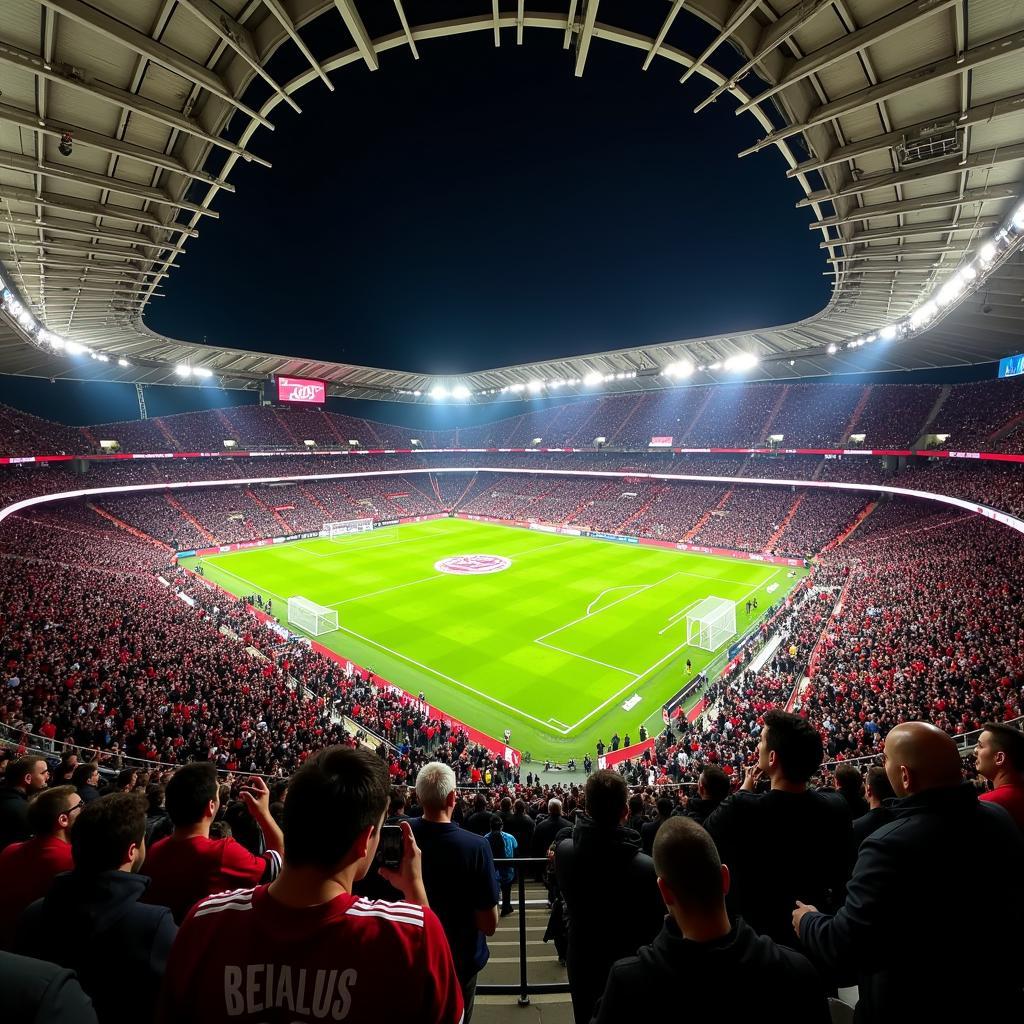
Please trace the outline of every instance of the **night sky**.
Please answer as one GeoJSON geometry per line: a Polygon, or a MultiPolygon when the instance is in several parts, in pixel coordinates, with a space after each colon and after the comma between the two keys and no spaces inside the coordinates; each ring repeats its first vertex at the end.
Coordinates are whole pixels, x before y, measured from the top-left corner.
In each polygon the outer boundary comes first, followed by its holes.
{"type": "Polygon", "coordinates": [[[496,50],[490,32],[424,43],[417,63],[406,49],[383,54],[381,70],[373,74],[361,64],[335,74],[335,94],[316,81],[298,94],[302,115],[281,104],[272,116],[277,131],[257,133],[252,146],[274,169],[239,163],[231,175],[238,193],[218,195],[219,223],[208,218],[147,315],[149,326],[173,336],[223,345],[428,372],[454,372],[781,323],[813,314],[827,302],[829,291],[818,235],[807,229],[812,213],[793,207],[802,194],[775,150],[741,160],[735,154],[764,132],[750,117],[736,118],[728,98],[695,116],[691,109],[710,87],[701,81],[678,85],[679,67],[657,62],[644,74],[639,51],[595,40],[583,79],[576,79],[560,33],[533,30],[519,48],[510,32],[496,50]]]}

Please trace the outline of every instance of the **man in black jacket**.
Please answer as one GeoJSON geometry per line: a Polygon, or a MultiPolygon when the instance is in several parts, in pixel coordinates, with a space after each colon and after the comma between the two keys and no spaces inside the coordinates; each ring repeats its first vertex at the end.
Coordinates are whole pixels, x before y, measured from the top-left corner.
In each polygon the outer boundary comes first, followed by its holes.
{"type": "Polygon", "coordinates": [[[547,816],[538,820],[535,828],[533,842],[533,855],[537,857],[543,857],[547,855],[548,849],[559,832],[568,825],[562,813],[562,801],[556,798],[552,798],[548,800],[547,816]]]}
{"type": "Polygon", "coordinates": [[[515,838],[517,843],[517,857],[523,857],[531,856],[535,827],[535,823],[526,812],[526,806],[523,800],[517,799],[513,806],[513,812],[509,819],[505,830],[515,838]]]}
{"type": "Polygon", "coordinates": [[[612,964],[623,956],[632,955],[640,946],[653,940],[661,927],[665,911],[658,889],[653,861],[641,851],[641,836],[623,825],[628,815],[628,788],[622,776],[611,770],[601,770],[589,776],[585,789],[586,814],[579,818],[570,837],[558,843],[555,853],[555,868],[558,885],[568,913],[568,950],[566,959],[575,1021],[589,1021],[612,964]]]}
{"type": "Polygon", "coordinates": [[[854,820],[852,827],[854,856],[867,837],[892,820],[893,812],[886,802],[893,799],[895,795],[884,768],[874,765],[868,770],[865,780],[865,795],[869,808],[867,812],[854,820]]]}
{"type": "Polygon", "coordinates": [[[712,812],[728,797],[731,786],[729,778],[723,770],[716,766],[706,766],[698,777],[697,796],[688,798],[673,814],[690,817],[703,825],[712,812]]]}
{"type": "Polygon", "coordinates": [[[489,809],[486,797],[478,793],[474,799],[474,812],[467,820],[464,827],[468,830],[478,835],[486,835],[490,829],[490,820],[493,812],[489,809]]]}
{"type": "Polygon", "coordinates": [[[169,909],[138,903],[150,880],[137,874],[145,857],[146,799],[140,794],[117,793],[104,796],[83,808],[70,835],[75,870],[57,876],[47,896],[33,903],[23,914],[16,933],[15,951],[26,956],[53,960],[77,973],[103,1024],[133,1024],[152,1019],[170,948],[177,930],[169,909]]]}
{"type": "Polygon", "coordinates": [[[983,1004],[986,1017],[995,1020],[1021,1020],[1024,1015],[1024,878],[1024,841],[1006,811],[981,802],[974,787],[962,783],[960,753],[947,733],[930,724],[912,721],[893,728],[885,742],[886,773],[899,799],[893,806],[893,820],[863,841],[843,905],[833,917],[798,902],[792,914],[792,924],[811,960],[841,983],[859,985],[858,1023],[967,1020],[983,1004]],[[975,985],[937,975],[964,939],[964,920],[960,912],[983,916],[983,968],[975,985]]]}
{"type": "Polygon", "coordinates": [[[731,923],[724,903],[730,882],[729,868],[721,863],[712,838],[696,821],[678,815],[662,825],[654,843],[654,859],[658,886],[670,915],[652,944],[641,947],[637,955],[620,960],[612,967],[594,1018],[595,1024],[618,1024],[635,1019],[638,1005],[646,1019],[666,1022],[680,1017],[680,985],[685,986],[685,1017],[697,1021],[725,1021],[748,1018],[751,998],[756,999],[758,1018],[790,1024],[828,1024],[830,1017],[823,984],[805,957],[754,932],[741,918],[731,923]],[[729,993],[748,992],[748,999],[733,1000],[729,993]]]}
{"type": "Polygon", "coordinates": [[[5,784],[0,789],[0,851],[12,843],[28,840],[32,834],[27,821],[28,802],[30,797],[46,787],[49,773],[46,759],[33,755],[25,755],[11,762],[7,767],[4,778],[5,784]]]}
{"type": "Polygon", "coordinates": [[[758,934],[767,935],[783,945],[795,945],[791,922],[792,903],[799,898],[833,910],[841,900],[849,868],[850,820],[848,811],[834,796],[810,790],[807,782],[817,770],[822,760],[822,744],[818,734],[804,718],[781,711],[767,711],[758,746],[758,766],[747,770],[741,791],[728,798],[704,822],[716,843],[722,861],[731,867],[730,911],[742,917],[758,934]],[[767,793],[754,793],[754,787],[762,776],[769,778],[771,787],[767,793]]]}
{"type": "Polygon", "coordinates": [[[666,797],[662,797],[657,800],[656,806],[657,810],[657,817],[652,821],[643,823],[641,829],[643,852],[651,856],[655,839],[662,825],[671,817],[674,807],[672,800],[666,797]]]}

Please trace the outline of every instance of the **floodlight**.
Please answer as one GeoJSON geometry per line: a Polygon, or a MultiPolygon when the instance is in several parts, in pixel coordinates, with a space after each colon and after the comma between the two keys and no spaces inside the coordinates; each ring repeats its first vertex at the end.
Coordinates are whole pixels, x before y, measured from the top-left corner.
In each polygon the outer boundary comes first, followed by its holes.
{"type": "Polygon", "coordinates": [[[185,364],[177,364],[174,368],[175,374],[183,378],[188,378],[191,374],[191,368],[185,364]]]}
{"type": "Polygon", "coordinates": [[[532,380],[527,385],[527,390],[532,394],[539,394],[543,389],[544,385],[542,381],[538,380],[532,380]]]}
{"type": "Polygon", "coordinates": [[[603,379],[602,375],[596,371],[592,371],[583,378],[583,382],[585,386],[595,386],[601,383],[603,379]]]}
{"type": "Polygon", "coordinates": [[[898,330],[897,325],[891,324],[882,328],[879,333],[881,338],[884,340],[892,340],[897,336],[898,330]]]}
{"type": "Polygon", "coordinates": [[[993,261],[996,255],[996,249],[993,243],[987,242],[979,249],[978,257],[981,262],[987,264],[993,261]]]}
{"type": "Polygon", "coordinates": [[[837,350],[836,344],[832,343],[827,347],[828,354],[835,354],[837,350]]]}
{"type": "Polygon", "coordinates": [[[213,376],[213,371],[205,367],[196,367],[193,371],[196,376],[205,379],[207,379],[213,376]]]}
{"type": "Polygon", "coordinates": [[[65,347],[66,353],[74,355],[80,354],[85,351],[85,347],[78,343],[73,341],[67,341],[65,347]]]}
{"type": "Polygon", "coordinates": [[[1013,214],[1012,221],[1013,227],[1019,231],[1024,231],[1024,203],[1022,203],[1013,214]]]}
{"type": "Polygon", "coordinates": [[[726,359],[724,363],[724,368],[728,370],[735,370],[740,371],[749,369],[757,365],[759,359],[757,355],[752,353],[745,353],[732,356],[726,359]]]}
{"type": "Polygon", "coordinates": [[[722,368],[722,364],[719,360],[707,366],[709,370],[714,371],[718,370],[722,368]]]}
{"type": "Polygon", "coordinates": [[[118,359],[118,365],[123,368],[127,368],[131,364],[129,364],[128,360],[122,357],[118,359]]]}
{"type": "Polygon", "coordinates": [[[436,400],[441,400],[448,397],[448,389],[440,385],[435,385],[429,395],[436,400]]]}
{"type": "Polygon", "coordinates": [[[965,282],[972,282],[977,276],[977,271],[971,264],[967,264],[959,271],[959,275],[963,278],[965,282]]]}
{"type": "Polygon", "coordinates": [[[459,400],[467,400],[471,395],[470,389],[465,384],[460,384],[453,387],[451,393],[452,397],[459,400]]]}
{"type": "Polygon", "coordinates": [[[109,362],[109,356],[101,353],[97,357],[99,361],[105,362],[109,362]]]}
{"type": "Polygon", "coordinates": [[[416,397],[420,397],[423,393],[419,390],[415,390],[411,393],[416,397]]]}

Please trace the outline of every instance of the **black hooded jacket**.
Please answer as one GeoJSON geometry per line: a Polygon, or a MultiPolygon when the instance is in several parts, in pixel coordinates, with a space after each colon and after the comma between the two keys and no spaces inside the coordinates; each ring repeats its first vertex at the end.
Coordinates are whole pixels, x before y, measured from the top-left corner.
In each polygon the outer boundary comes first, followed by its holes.
{"type": "Polygon", "coordinates": [[[101,1024],[133,1024],[152,1019],[170,948],[177,930],[169,909],[138,903],[150,880],[143,876],[114,870],[91,875],[74,871],[58,874],[47,896],[31,904],[21,916],[15,939],[16,953],[54,961],[76,972],[84,990],[91,997],[101,1024]]]}
{"type": "Polygon", "coordinates": [[[589,1021],[595,1004],[603,990],[609,969],[617,959],[634,954],[640,946],[651,942],[661,929],[666,911],[658,889],[653,860],[642,852],[640,835],[625,826],[599,826],[586,816],[579,817],[570,837],[558,843],[555,854],[555,867],[559,888],[568,913],[568,948],[567,963],[575,1020],[589,1021]]]}
{"type": "Polygon", "coordinates": [[[704,944],[684,938],[672,918],[668,918],[652,944],[640,948],[637,955],[620,960],[611,968],[604,993],[596,1010],[594,1024],[619,1024],[634,1018],[638,1007],[643,1006],[645,1018],[660,1021],[676,1020],[680,1009],[680,985],[684,986],[686,1019],[696,1021],[714,1021],[718,1024],[747,1024],[752,1017],[789,1024],[828,1024],[830,1016],[823,983],[805,957],[757,934],[739,918],[727,936],[704,944]],[[734,998],[739,992],[748,993],[747,998],[734,998]]]}

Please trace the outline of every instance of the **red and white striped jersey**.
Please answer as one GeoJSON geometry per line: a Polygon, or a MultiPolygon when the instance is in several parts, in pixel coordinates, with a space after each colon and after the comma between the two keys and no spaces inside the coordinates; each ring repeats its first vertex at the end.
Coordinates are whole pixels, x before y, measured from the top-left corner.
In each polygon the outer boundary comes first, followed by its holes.
{"type": "Polygon", "coordinates": [[[414,1021],[426,1024],[459,1024],[463,1016],[463,1002],[446,937],[435,913],[414,903],[368,900],[345,893],[320,906],[293,909],[275,901],[265,885],[252,889],[239,889],[208,897],[194,906],[178,933],[168,961],[159,1019],[166,1024],[221,1024],[232,1020],[250,1024],[299,1024],[321,1021],[379,1024],[384,1020],[414,1021]]]}

